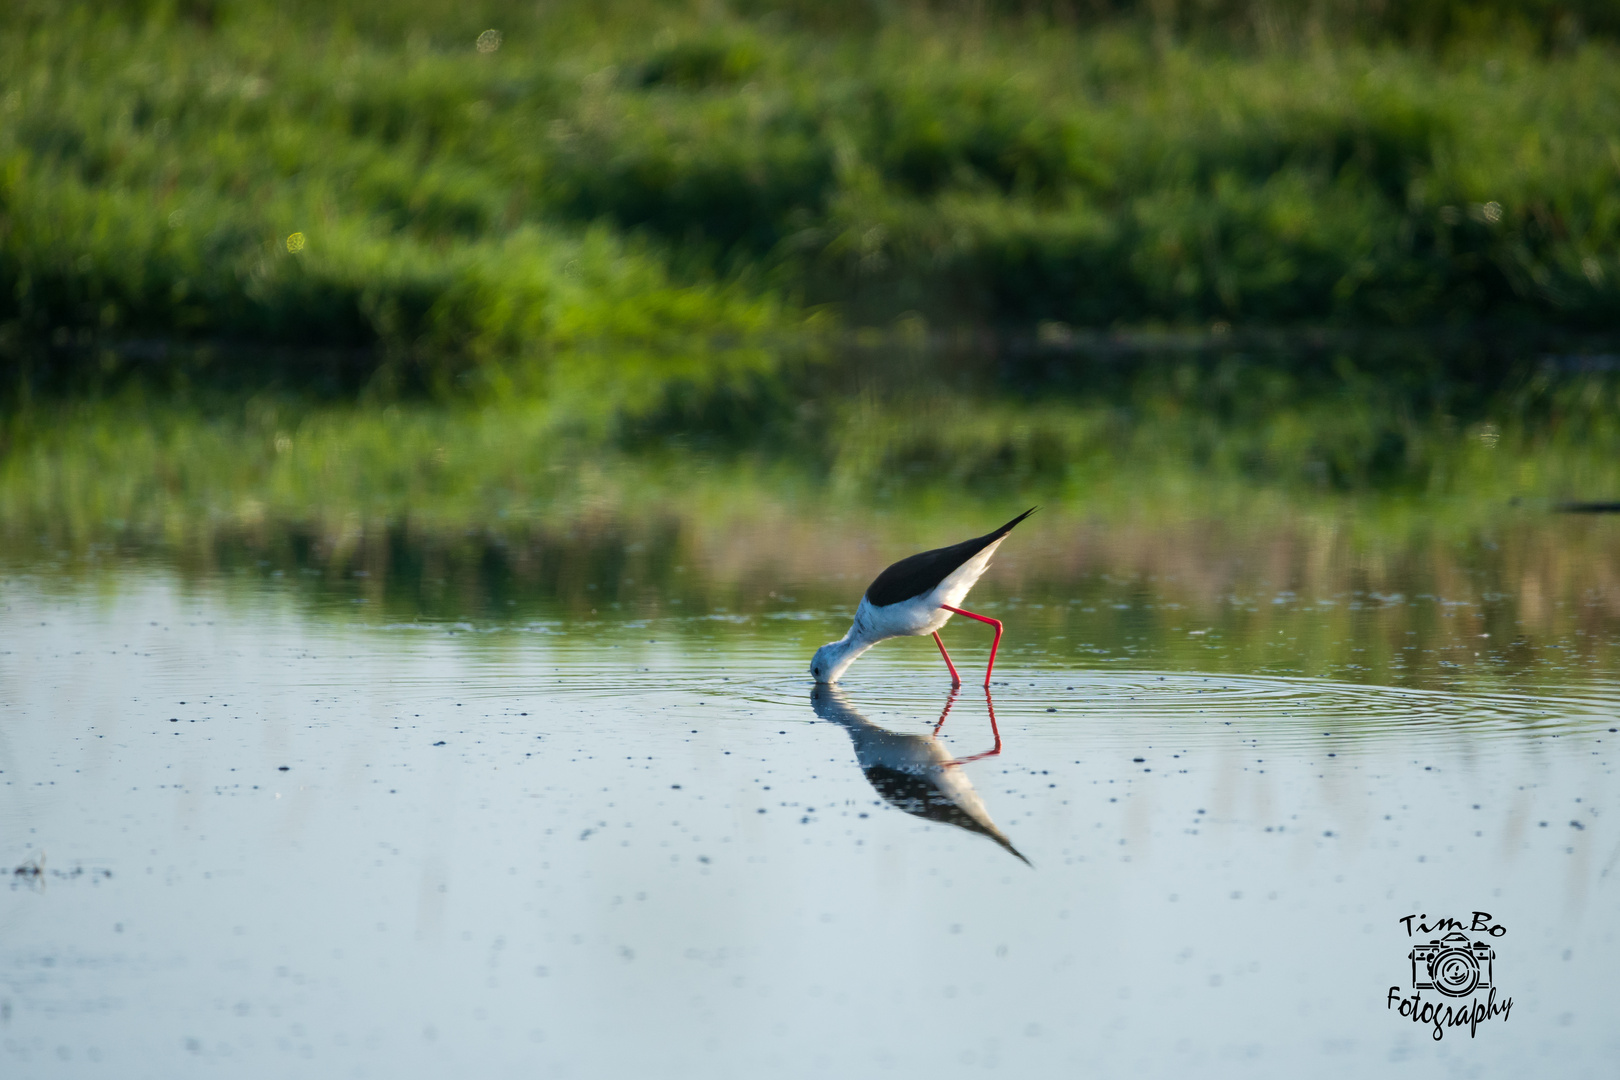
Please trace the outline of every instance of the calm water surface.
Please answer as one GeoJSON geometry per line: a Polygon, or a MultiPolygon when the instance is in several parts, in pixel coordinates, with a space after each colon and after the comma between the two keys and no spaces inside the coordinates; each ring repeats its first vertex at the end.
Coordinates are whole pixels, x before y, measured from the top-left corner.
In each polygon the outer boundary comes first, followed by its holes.
{"type": "MultiPolygon", "coordinates": [[[[393,552],[387,559],[338,558],[331,540],[220,550],[207,566],[151,551],[12,560],[0,586],[0,1072],[9,1077],[427,1076],[462,1067],[488,1076],[1368,1076],[1609,1076],[1620,1059],[1614,774],[1620,743],[1620,600],[1613,524],[1519,515],[1460,543],[1373,539],[1288,521],[1242,530],[1081,522],[1056,509],[1018,533],[972,600],[1009,626],[995,685],[952,694],[931,642],[889,641],[857,663],[838,693],[814,692],[804,670],[813,646],[838,635],[870,574],[928,541],[853,517],[818,535],[814,524],[575,529],[497,545],[439,570],[434,551],[394,537],[343,549],[393,552]],[[1404,1020],[1390,1002],[1414,995],[1412,949],[1444,935],[1405,926],[1480,913],[1478,990],[1464,998],[1422,990],[1421,1001],[1513,1003],[1470,1031],[1404,1020]]],[[[945,633],[960,666],[981,670],[989,635],[959,619],[945,633]]]]}

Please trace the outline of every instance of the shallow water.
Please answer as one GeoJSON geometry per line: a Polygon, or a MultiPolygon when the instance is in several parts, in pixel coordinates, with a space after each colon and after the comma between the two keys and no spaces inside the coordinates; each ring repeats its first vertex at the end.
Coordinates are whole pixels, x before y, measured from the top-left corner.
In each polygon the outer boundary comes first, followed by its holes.
{"type": "MultiPolygon", "coordinates": [[[[806,526],[739,526],[666,541],[663,571],[636,569],[638,540],[597,533],[529,552],[555,574],[501,575],[427,599],[409,558],[367,571],[335,560],[218,559],[203,569],[159,552],[12,560],[0,610],[0,836],[9,886],[0,892],[0,1058],[7,1076],[431,1075],[448,1067],[543,1076],[1267,1075],[1609,1076],[1616,1058],[1614,761],[1620,738],[1620,611],[1611,523],[1507,518],[1466,545],[1338,539],[1288,546],[1289,523],[1240,535],[1067,521],[1055,513],[1018,536],[970,602],[1009,624],[993,687],[952,693],[930,642],[890,641],[857,662],[838,693],[815,695],[804,671],[812,647],[841,632],[865,576],[909,549],[856,521],[806,547],[806,526]],[[1414,993],[1411,950],[1442,933],[1409,933],[1401,918],[1477,920],[1490,983],[1511,1011],[1434,1035],[1389,1005],[1414,993]]],[[[945,632],[960,667],[982,671],[987,635],[958,621],[945,632]]]]}

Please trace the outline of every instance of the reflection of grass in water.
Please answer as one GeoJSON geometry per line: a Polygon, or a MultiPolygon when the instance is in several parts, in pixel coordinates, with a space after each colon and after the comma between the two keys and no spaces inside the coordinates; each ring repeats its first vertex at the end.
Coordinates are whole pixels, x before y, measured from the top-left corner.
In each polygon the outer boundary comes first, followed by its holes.
{"type": "Polygon", "coordinates": [[[1118,507],[1252,496],[1257,490],[1274,489],[1308,501],[1322,492],[1377,492],[1423,499],[1455,497],[1468,500],[1541,499],[1620,491],[1620,426],[1602,409],[1550,420],[1458,422],[1450,417],[1417,418],[1399,404],[1346,396],[1290,404],[1241,418],[1220,418],[1168,398],[1150,398],[1113,406],[985,404],[944,397],[907,410],[868,404],[854,406],[839,429],[831,476],[843,488],[868,494],[948,487],[983,497],[1012,489],[1118,507]]]}
{"type": "MultiPolygon", "coordinates": [[[[947,394],[849,397],[804,402],[799,411],[761,420],[752,437],[705,453],[685,448],[687,434],[660,435],[580,406],[584,394],[547,404],[516,397],[454,407],[415,403],[314,405],[287,397],[156,401],[135,390],[93,402],[35,404],[5,418],[0,510],[13,537],[46,530],[71,547],[117,527],[154,536],[264,520],[319,522],[402,519],[444,528],[566,518],[660,506],[680,515],[703,505],[720,517],[806,503],[846,512],[893,504],[941,521],[994,516],[1007,501],[1034,500],[1102,519],[1177,520],[1273,500],[1332,512],[1335,493],[1361,493],[1363,510],[1391,519],[1472,521],[1509,499],[1610,498],[1620,495],[1620,419],[1612,380],[1532,384],[1512,400],[1513,418],[1460,421],[1444,416],[1418,418],[1399,402],[1359,393],[1235,403],[1149,384],[1118,402],[1028,402],[947,394]]],[[[743,401],[735,409],[767,413],[774,404],[743,401]]]]}
{"type": "MultiPolygon", "coordinates": [[[[224,569],[253,578],[281,571],[314,602],[365,598],[357,618],[593,619],[819,611],[848,607],[875,571],[897,555],[978,532],[1031,502],[1043,504],[975,597],[1017,617],[1009,654],[1038,642],[1038,663],[1122,662],[1209,670],[1286,671],[1425,686],[1456,678],[1562,678],[1608,662],[1620,616],[1620,551],[1613,520],[1549,516],[1549,498],[1620,494],[1620,447],[1611,382],[1528,388],[1516,418],[1455,424],[1406,418],[1408,464],[1388,488],[1347,467],[1337,488],[1314,462],[1330,448],[1364,461],[1383,437],[1388,415],[1363,403],[1308,400],[1226,424],[1158,392],[1110,405],[856,398],[824,402],[768,439],[708,452],[583,435],[551,407],[512,400],[482,407],[320,405],[272,397],[181,405],[128,396],[91,403],[34,406],[7,418],[0,470],[0,543],[10,567],[37,567],[40,554],[70,553],[81,571],[119,550],[169,563],[190,576],[224,569]]],[[[818,621],[764,620],[755,627],[794,658],[843,628],[818,621]]],[[[710,638],[721,631],[700,621],[671,632],[710,638]]]]}

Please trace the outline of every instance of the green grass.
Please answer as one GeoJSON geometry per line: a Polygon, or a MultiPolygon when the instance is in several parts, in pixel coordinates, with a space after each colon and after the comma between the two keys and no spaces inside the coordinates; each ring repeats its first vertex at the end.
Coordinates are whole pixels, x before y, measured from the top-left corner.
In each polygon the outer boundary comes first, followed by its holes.
{"type": "Polygon", "coordinates": [[[0,352],[118,363],[117,343],[146,338],[356,348],[434,384],[548,385],[602,360],[597,342],[631,343],[640,385],[707,367],[717,341],[743,354],[705,378],[716,384],[770,367],[774,342],[823,326],[885,324],[899,317],[988,326],[1527,325],[1612,331],[1620,302],[1620,50],[1568,27],[1604,31],[1603,7],[1428,4],[1410,18],[1355,22],[1353,4],[1313,30],[1259,4],[1175,8],[1170,23],[1132,16],[1075,25],[1013,15],[982,19],[938,9],[847,6],[845,20],[727,7],[417,3],[397,6],[240,2],[102,5],[34,1],[0,40],[0,352]],[[503,32],[498,49],[481,53],[474,43],[490,27],[503,32]],[[1231,33],[1194,33],[1213,18],[1231,33]]]}

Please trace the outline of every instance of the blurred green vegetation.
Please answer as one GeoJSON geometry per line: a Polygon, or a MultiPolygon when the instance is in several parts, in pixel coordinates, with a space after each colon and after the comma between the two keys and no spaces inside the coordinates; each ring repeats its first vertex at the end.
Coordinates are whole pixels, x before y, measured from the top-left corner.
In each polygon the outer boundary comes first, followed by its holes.
{"type": "Polygon", "coordinates": [[[438,388],[472,385],[554,396],[559,385],[650,405],[662,395],[769,381],[785,341],[822,328],[913,320],[994,327],[1533,326],[1612,331],[1620,304],[1620,15],[1600,0],[1331,0],[1304,6],[1265,0],[968,4],[828,3],[659,4],[313,0],[17,0],[0,37],[0,352],[18,369],[129,367],[133,344],[156,340],[353,350],[363,371],[438,388]]]}
{"type": "Polygon", "coordinates": [[[361,522],[451,534],[601,517],[801,515],[810,520],[900,511],[946,532],[1001,513],[1010,500],[1107,522],[1242,518],[1256,505],[1337,514],[1354,505],[1369,528],[1470,528],[1515,504],[1545,514],[1566,501],[1606,501],[1620,495],[1620,381],[1611,375],[1572,376],[1543,372],[1469,414],[1414,411],[1399,386],[1383,390],[1349,373],[1334,392],[1318,386],[1302,392],[1267,363],[1165,363],[1124,393],[1107,389],[1088,399],[1027,400],[868,380],[857,391],[835,386],[788,397],[791,408],[754,401],[755,427],[721,439],[705,417],[658,409],[632,421],[522,397],[491,403],[319,402],[283,393],[151,395],[135,385],[100,399],[38,401],[0,421],[0,546],[14,551],[83,552],[103,543],[176,544],[242,530],[296,528],[343,532],[361,522]]]}

